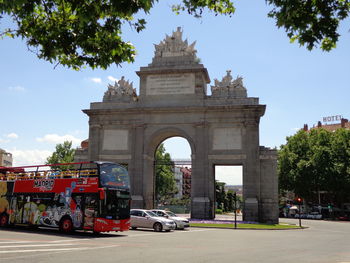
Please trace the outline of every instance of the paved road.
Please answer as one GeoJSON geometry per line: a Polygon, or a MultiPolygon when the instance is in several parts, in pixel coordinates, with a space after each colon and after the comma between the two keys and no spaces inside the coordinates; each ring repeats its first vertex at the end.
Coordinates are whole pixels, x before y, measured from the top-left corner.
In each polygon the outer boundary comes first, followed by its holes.
{"type": "MultiPolygon", "coordinates": [[[[168,233],[157,233],[147,230],[130,231],[123,233],[103,234],[97,237],[87,233],[76,233],[72,235],[62,235],[53,230],[0,229],[0,263],[9,262],[13,263],[22,262],[30,263],[45,262],[141,262],[163,263],[208,262],[298,262],[337,263],[350,262],[350,223],[303,220],[303,225],[308,225],[309,229],[299,230],[233,230],[192,228],[188,230],[168,233]]],[[[284,219],[280,221],[298,222],[294,220],[284,219]]]]}

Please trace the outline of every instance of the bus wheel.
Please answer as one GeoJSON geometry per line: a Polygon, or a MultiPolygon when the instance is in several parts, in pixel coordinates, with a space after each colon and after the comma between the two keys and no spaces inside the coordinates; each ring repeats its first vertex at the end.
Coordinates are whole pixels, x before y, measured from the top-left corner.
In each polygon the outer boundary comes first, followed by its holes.
{"type": "Polygon", "coordinates": [[[8,216],[6,214],[2,214],[1,216],[0,214],[0,227],[4,227],[7,226],[8,222],[8,216]]]}
{"type": "Polygon", "coordinates": [[[73,225],[72,220],[68,217],[63,217],[65,218],[61,219],[59,227],[60,231],[64,233],[71,233],[73,230],[73,225]]]}

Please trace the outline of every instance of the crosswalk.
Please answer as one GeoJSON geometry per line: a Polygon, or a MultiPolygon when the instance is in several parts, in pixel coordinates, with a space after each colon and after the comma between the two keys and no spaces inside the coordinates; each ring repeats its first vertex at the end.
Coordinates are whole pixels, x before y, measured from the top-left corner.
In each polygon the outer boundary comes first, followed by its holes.
{"type": "Polygon", "coordinates": [[[96,246],[96,243],[90,243],[89,245],[88,239],[69,239],[65,240],[61,240],[41,241],[32,241],[34,240],[28,241],[21,240],[15,241],[11,240],[5,241],[7,240],[0,240],[0,255],[8,254],[8,255],[20,253],[23,254],[27,253],[50,252],[78,251],[96,249],[109,248],[114,247],[118,247],[118,244],[96,246]]]}

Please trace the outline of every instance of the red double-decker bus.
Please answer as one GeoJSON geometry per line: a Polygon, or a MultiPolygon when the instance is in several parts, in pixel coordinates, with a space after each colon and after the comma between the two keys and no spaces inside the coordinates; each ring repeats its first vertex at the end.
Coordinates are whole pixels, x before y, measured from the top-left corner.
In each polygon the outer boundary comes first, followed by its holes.
{"type": "Polygon", "coordinates": [[[98,232],[121,231],[129,230],[130,224],[130,185],[128,172],[124,167],[116,163],[95,161],[97,162],[86,162],[62,164],[15,167],[0,167],[0,226],[15,225],[24,225],[54,227],[58,228],[63,232],[68,233],[76,229],[98,232]]]}

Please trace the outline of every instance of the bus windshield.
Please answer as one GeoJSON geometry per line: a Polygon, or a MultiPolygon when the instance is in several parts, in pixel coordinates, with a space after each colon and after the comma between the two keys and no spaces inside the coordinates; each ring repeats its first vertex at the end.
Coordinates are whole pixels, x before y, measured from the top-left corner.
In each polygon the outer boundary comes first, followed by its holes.
{"type": "Polygon", "coordinates": [[[127,171],[123,166],[112,163],[105,163],[101,165],[100,169],[101,175],[100,173],[101,185],[104,187],[112,188],[117,189],[129,189],[130,185],[129,180],[129,176],[127,171]]]}

